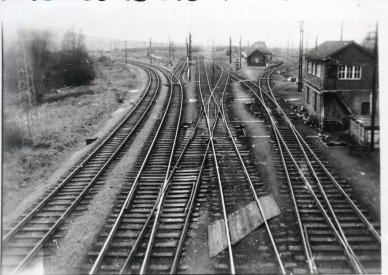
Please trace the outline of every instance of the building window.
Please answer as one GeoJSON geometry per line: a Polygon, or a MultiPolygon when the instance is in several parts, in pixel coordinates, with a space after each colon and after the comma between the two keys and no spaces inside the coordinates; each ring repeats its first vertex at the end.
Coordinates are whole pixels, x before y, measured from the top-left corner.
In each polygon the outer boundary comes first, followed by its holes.
{"type": "Polygon", "coordinates": [[[319,94],[315,93],[314,94],[314,111],[317,111],[317,95],[319,94]]]}
{"type": "Polygon", "coordinates": [[[339,66],[339,72],[338,70],[339,79],[345,79],[346,71],[346,67],[348,66],[339,66]]]}
{"type": "Polygon", "coordinates": [[[255,63],[259,63],[259,58],[257,56],[254,60],[255,63]]]}
{"type": "Polygon", "coordinates": [[[361,115],[370,115],[370,102],[362,102],[361,105],[361,115]]]}
{"type": "Polygon", "coordinates": [[[310,90],[310,89],[307,85],[306,90],[306,103],[309,104],[310,90]]]}
{"type": "Polygon", "coordinates": [[[319,65],[317,64],[316,76],[319,77],[321,76],[321,65],[319,65]]]}
{"type": "Polygon", "coordinates": [[[311,75],[312,69],[312,62],[308,62],[308,73],[310,73],[311,75]]]}
{"type": "Polygon", "coordinates": [[[342,65],[340,66],[339,67],[339,71],[338,73],[339,79],[361,79],[361,67],[359,66],[350,66],[342,65]]]}
{"type": "Polygon", "coordinates": [[[356,79],[360,79],[361,77],[361,66],[354,66],[354,78],[356,79]]]}

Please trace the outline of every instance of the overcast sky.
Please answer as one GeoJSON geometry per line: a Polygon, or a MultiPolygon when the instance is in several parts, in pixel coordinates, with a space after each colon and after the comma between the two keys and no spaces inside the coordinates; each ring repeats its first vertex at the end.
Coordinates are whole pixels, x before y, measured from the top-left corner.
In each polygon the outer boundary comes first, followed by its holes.
{"type": "Polygon", "coordinates": [[[199,0],[192,2],[185,0],[147,0],[142,2],[119,0],[108,0],[104,2],[79,0],[75,1],[13,1],[0,2],[0,15],[3,20],[6,38],[15,33],[17,26],[21,25],[38,28],[49,28],[53,30],[66,30],[74,26],[76,30],[81,29],[86,35],[127,40],[147,41],[151,36],[153,41],[166,42],[169,36],[177,43],[183,43],[190,29],[194,43],[205,45],[211,42],[211,38],[217,44],[227,44],[230,35],[236,45],[241,34],[243,43],[258,41],[265,41],[269,47],[280,46],[286,47],[288,42],[297,48],[299,36],[299,20],[305,20],[305,34],[308,38],[310,46],[314,45],[317,35],[319,43],[328,40],[339,40],[341,31],[341,21],[344,25],[343,34],[343,40],[354,40],[360,43],[368,31],[372,31],[378,18],[384,24],[384,17],[388,12],[386,1],[307,1],[209,0],[199,0]]]}

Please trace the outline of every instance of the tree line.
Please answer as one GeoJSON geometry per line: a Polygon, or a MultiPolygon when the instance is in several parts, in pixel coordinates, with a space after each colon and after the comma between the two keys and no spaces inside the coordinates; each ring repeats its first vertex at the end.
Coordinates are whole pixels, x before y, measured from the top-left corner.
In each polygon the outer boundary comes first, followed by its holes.
{"type": "MultiPolygon", "coordinates": [[[[32,69],[36,96],[38,102],[42,102],[44,94],[51,93],[59,88],[67,86],[77,86],[89,84],[95,77],[95,70],[93,65],[93,61],[88,54],[85,44],[85,37],[81,32],[77,33],[72,28],[66,32],[58,45],[55,40],[55,33],[48,31],[31,30],[25,31],[24,39],[25,50],[29,57],[32,69]]],[[[16,60],[22,53],[18,47],[11,46],[7,50],[4,55],[6,91],[13,93],[18,92],[17,64],[16,60]]]]}

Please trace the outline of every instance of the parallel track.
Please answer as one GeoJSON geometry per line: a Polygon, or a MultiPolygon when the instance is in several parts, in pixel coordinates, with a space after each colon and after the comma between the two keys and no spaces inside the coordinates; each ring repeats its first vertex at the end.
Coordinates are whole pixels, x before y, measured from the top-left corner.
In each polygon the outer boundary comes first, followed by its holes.
{"type": "Polygon", "coordinates": [[[12,229],[7,231],[2,241],[2,260],[4,273],[16,273],[25,267],[51,238],[59,228],[66,218],[85,198],[93,187],[98,185],[101,178],[109,166],[121,156],[123,152],[131,142],[132,138],[138,129],[140,129],[146,116],[153,105],[160,89],[160,79],[156,71],[142,67],[147,72],[149,79],[146,91],[135,107],[103,141],[76,166],[72,168],[68,176],[51,189],[48,194],[27,213],[21,217],[21,219],[12,229]]]}
{"type": "MultiPolygon", "coordinates": [[[[100,235],[103,242],[95,247],[98,251],[94,250],[89,255],[94,263],[88,274],[103,273],[125,273],[129,272],[142,273],[174,273],[180,268],[178,265],[189,225],[194,208],[194,199],[198,191],[198,179],[201,175],[204,156],[206,152],[206,139],[195,135],[200,131],[198,119],[196,125],[187,125],[177,120],[177,105],[166,111],[166,120],[160,131],[160,136],[155,136],[154,140],[149,142],[148,151],[143,153],[149,157],[142,157],[138,166],[139,170],[131,172],[128,179],[131,184],[123,192],[107,228],[107,232],[100,235]],[[175,139],[172,135],[175,130],[175,139]]],[[[181,87],[172,96],[172,105],[186,101],[183,95],[183,88],[179,80],[183,67],[178,76],[173,76],[175,85],[181,87]]]]}
{"type": "MultiPolygon", "coordinates": [[[[371,218],[366,211],[351,195],[352,190],[348,183],[339,176],[333,174],[327,163],[317,149],[307,143],[292,124],[276,101],[269,80],[273,70],[269,70],[260,77],[260,87],[250,82],[245,84],[257,98],[257,103],[263,106],[262,110],[273,127],[272,139],[276,145],[276,149],[280,148],[278,155],[282,173],[283,186],[281,192],[293,202],[294,210],[300,233],[298,242],[303,245],[295,246],[294,254],[295,262],[307,261],[307,268],[310,273],[381,273],[381,248],[379,228],[379,223],[370,222],[371,218]]],[[[235,76],[240,81],[241,77],[235,76]]]]}
{"type": "MultiPolygon", "coordinates": [[[[261,180],[250,156],[249,151],[238,138],[234,128],[230,128],[228,124],[228,115],[224,109],[225,94],[229,89],[229,70],[222,70],[221,72],[224,76],[222,82],[223,87],[221,91],[217,91],[217,87],[212,88],[210,84],[209,78],[206,67],[203,71],[211,93],[213,101],[209,113],[219,113],[220,119],[215,121],[215,127],[210,138],[213,140],[212,148],[213,164],[214,169],[211,181],[213,183],[210,190],[211,212],[212,220],[215,221],[221,219],[226,220],[225,227],[226,233],[228,238],[229,226],[227,216],[237,210],[251,202],[256,202],[263,217],[265,217],[262,206],[258,198],[268,194],[268,187],[261,180]]],[[[241,273],[252,272],[253,269],[255,273],[281,273],[285,274],[286,270],[282,261],[278,245],[275,240],[279,235],[273,231],[280,232],[273,221],[272,225],[265,221],[264,231],[260,241],[260,246],[253,246],[243,241],[233,245],[228,244],[228,253],[222,253],[214,258],[213,262],[217,272],[224,273],[229,272],[233,274],[236,272],[241,273]]],[[[200,80],[199,87],[206,87],[206,85],[202,85],[200,80]]]]}

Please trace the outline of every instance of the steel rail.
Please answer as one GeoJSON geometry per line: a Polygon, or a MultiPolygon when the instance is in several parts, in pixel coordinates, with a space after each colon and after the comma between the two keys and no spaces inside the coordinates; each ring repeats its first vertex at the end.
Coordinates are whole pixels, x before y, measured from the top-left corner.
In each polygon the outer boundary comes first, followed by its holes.
{"type": "MultiPolygon", "coordinates": [[[[319,179],[312,165],[311,161],[307,155],[305,150],[302,145],[300,136],[294,127],[290,127],[292,131],[295,136],[299,146],[304,156],[312,174],[317,182],[317,184],[320,190],[333,218],[338,229],[339,230],[344,241],[347,245],[357,261],[358,262],[360,266],[362,266],[350,246],[347,240],[347,238],[343,230],[341,225],[338,220],[334,210],[319,179]]],[[[268,80],[267,81],[267,85],[272,96],[274,101],[277,103],[275,99],[274,98],[273,92],[270,86],[269,80],[268,80]]],[[[270,72],[268,76],[268,79],[269,79],[270,75],[274,72],[270,72]]],[[[310,147],[305,144],[305,145],[308,149],[310,147]]],[[[291,122],[287,120],[288,124],[291,122]]],[[[277,104],[276,104],[276,106],[281,107],[277,104]]]]}
{"type": "MultiPolygon", "coordinates": [[[[139,102],[114,130],[109,134],[101,144],[84,160],[62,181],[50,194],[46,196],[44,200],[42,201],[31,211],[9,232],[5,236],[2,241],[4,245],[20,230],[22,226],[26,224],[32,216],[32,215],[36,213],[55,195],[80,171],[98,152],[116,133],[122,126],[131,116],[138,107],[145,97],[151,87],[152,79],[151,81],[151,76],[148,71],[147,72],[149,81],[147,86],[146,91],[141,98],[139,102]]],[[[154,97],[150,102],[153,102],[154,97]]]]}
{"type": "MultiPolygon", "coordinates": [[[[156,221],[160,214],[161,207],[163,204],[166,194],[169,189],[173,176],[178,167],[181,160],[183,158],[184,152],[193,138],[195,134],[196,126],[192,132],[190,138],[186,144],[184,150],[180,155],[174,167],[169,176],[163,189],[159,194],[156,203],[150,213],[154,213],[155,210],[159,210],[154,220],[153,232],[156,234],[157,226],[156,228],[157,223],[156,221]]],[[[129,254],[128,254],[124,264],[121,269],[119,274],[123,274],[127,268],[127,267],[132,260],[134,254],[138,248],[147,228],[150,221],[153,215],[149,215],[140,232],[129,254]]],[[[147,265],[149,259],[149,255],[148,257],[144,257],[140,273],[145,273],[147,265]]],[[[147,245],[147,250],[151,253],[153,241],[150,236],[149,242],[147,245]]],[[[200,117],[199,115],[196,125],[200,124],[199,123],[200,117]]],[[[180,249],[176,251],[180,253],[180,249]]],[[[206,158],[206,154],[204,157],[206,158]]]]}
{"type": "MultiPolygon", "coordinates": [[[[321,212],[324,216],[326,220],[330,225],[340,243],[343,247],[348,258],[351,266],[353,267],[355,271],[361,274],[365,273],[363,268],[361,264],[351,248],[345,238],[341,232],[339,233],[329,217],[326,212],[316,195],[307,179],[305,177],[303,172],[300,168],[293,156],[286,143],[281,135],[271,114],[269,110],[264,101],[263,94],[263,90],[266,95],[264,89],[260,87],[259,89],[261,96],[261,102],[267,111],[269,115],[273,127],[280,138],[295,167],[303,180],[310,193],[313,197],[319,208],[321,212]]],[[[323,197],[326,197],[326,193],[325,195],[320,188],[323,197]]],[[[333,217],[336,221],[336,217],[332,214],[333,217]]],[[[328,202],[325,200],[326,204],[328,202]]],[[[330,206],[328,205],[328,206],[330,210],[330,206]]]]}
{"type": "MultiPolygon", "coordinates": [[[[188,230],[189,224],[193,210],[194,202],[195,202],[195,198],[198,192],[198,187],[203,173],[203,169],[210,149],[210,140],[209,138],[207,145],[201,164],[197,178],[191,191],[189,199],[186,207],[184,212],[186,215],[181,235],[178,244],[171,268],[170,270],[170,274],[175,274],[177,270],[178,264],[186,235],[188,230]]],[[[218,118],[218,114],[217,112],[214,122],[212,126],[212,132],[214,132],[217,122],[218,118]]],[[[203,105],[204,101],[201,99],[202,105],[202,110],[207,107],[203,105]]],[[[200,114],[198,121],[198,123],[201,116],[200,114]]],[[[200,77],[199,74],[198,72],[198,77],[200,77]]],[[[199,67],[199,63],[198,65],[197,69],[199,67]]],[[[208,102],[208,106],[209,104],[211,102],[208,102]]]]}
{"type": "Polygon", "coordinates": [[[318,207],[323,215],[325,219],[329,224],[337,238],[339,242],[345,251],[346,255],[347,255],[351,265],[354,269],[354,270],[360,274],[364,274],[363,269],[358,260],[351,249],[348,245],[343,239],[341,235],[338,231],[323,207],[311,185],[305,177],[303,173],[293,156],[286,143],[281,135],[279,130],[278,130],[277,126],[273,126],[277,134],[280,138],[284,147],[292,161],[300,176],[305,184],[305,185],[314,199],[318,207]]]}
{"type": "MultiPolygon", "coordinates": [[[[131,131],[123,141],[120,146],[116,149],[109,159],[107,160],[103,166],[85,188],[77,197],[64,213],[63,213],[49,230],[41,239],[30,251],[16,267],[11,274],[15,274],[25,266],[35,255],[51,237],[56,231],[66,218],[78,204],[94,185],[97,180],[123,148],[138,126],[147,113],[154,99],[152,99],[146,110],[143,114],[141,118],[136,124],[131,131]]],[[[33,212],[30,213],[31,216],[38,212],[43,206],[41,202],[41,207],[33,212]]],[[[58,187],[54,190],[56,195],[59,191],[58,187]]],[[[52,199],[53,192],[49,195],[52,199]]],[[[29,221],[24,221],[23,225],[29,221]]],[[[47,198],[43,201],[48,202],[47,198]]],[[[112,134],[108,136],[108,138],[112,136],[112,134]]],[[[121,122],[119,126],[123,125],[121,122]]],[[[106,143],[107,139],[103,142],[106,143]]],[[[115,131],[119,128],[116,128],[115,130],[115,131]]]]}
{"type": "MultiPolygon", "coordinates": [[[[134,181],[123,205],[105,241],[97,257],[97,258],[89,272],[89,274],[95,274],[97,271],[111,243],[120,223],[125,211],[132,200],[133,196],[142,172],[144,168],[154,146],[159,136],[160,131],[163,125],[168,111],[170,107],[172,96],[172,91],[170,91],[170,94],[166,108],[153,140],[146,155],[142,165],[134,181]]],[[[168,82],[170,80],[167,75],[163,72],[167,78],[168,82]]],[[[158,75],[154,68],[152,70],[158,75]]]]}
{"type": "MultiPolygon", "coordinates": [[[[310,273],[317,273],[317,269],[315,263],[314,258],[313,258],[306,239],[304,230],[303,223],[299,214],[299,209],[297,204],[290,177],[289,178],[288,170],[282,150],[279,150],[282,162],[282,165],[286,174],[288,186],[290,190],[296,216],[297,216],[298,225],[302,242],[310,273]]],[[[277,142],[279,148],[281,149],[281,142],[279,139],[281,136],[277,129],[276,124],[273,120],[271,116],[269,116],[272,124],[275,131],[275,135],[277,142]]],[[[265,109],[268,114],[271,115],[268,109],[261,98],[256,94],[248,84],[244,82],[243,85],[247,87],[256,97],[261,103],[265,109]]],[[[235,79],[240,79],[243,77],[234,75],[235,79]]],[[[251,82],[256,87],[260,89],[260,87],[251,82]]],[[[297,165],[297,169],[299,169],[298,167],[297,165]]]]}
{"type": "MultiPolygon", "coordinates": [[[[231,274],[235,274],[235,269],[230,235],[228,221],[225,204],[222,184],[221,179],[221,177],[218,164],[218,160],[216,154],[216,150],[215,150],[213,134],[211,130],[208,111],[207,113],[206,108],[205,111],[206,122],[209,134],[209,139],[211,144],[214,163],[216,172],[218,185],[219,187],[221,200],[222,208],[224,219],[226,233],[227,241],[228,252],[230,264],[231,274]]],[[[203,97],[202,92],[200,81],[199,82],[199,91],[201,96],[201,100],[203,101],[203,97]]],[[[200,61],[198,67],[200,73],[200,61]]],[[[204,65],[206,69],[205,61],[204,65]]]]}
{"type": "MultiPolygon", "coordinates": [[[[236,153],[242,166],[244,174],[248,182],[254,198],[257,204],[260,214],[262,217],[270,239],[273,248],[279,265],[281,270],[282,274],[286,274],[286,272],[275,242],[268,223],[265,216],[262,206],[257,195],[252,181],[243,159],[235,142],[232,134],[228,125],[225,115],[224,104],[223,99],[224,101],[225,88],[222,95],[220,100],[221,104],[221,109],[215,100],[216,108],[220,111],[222,119],[227,130],[229,137],[233,144],[236,153]]],[[[228,73],[228,79],[229,77],[229,69],[227,69],[228,73]]]]}
{"type": "MultiPolygon", "coordinates": [[[[181,98],[179,115],[176,130],[172,148],[165,178],[162,188],[161,197],[157,205],[157,210],[152,227],[149,240],[147,246],[139,274],[144,274],[151,254],[153,241],[156,235],[157,227],[161,211],[161,208],[164,201],[166,192],[169,185],[169,174],[174,156],[178,135],[180,128],[179,126],[181,121],[181,116],[183,108],[183,100],[184,96],[182,82],[181,84],[180,80],[178,76],[177,80],[180,87],[181,98]]],[[[173,91],[173,83],[172,81],[173,75],[170,80],[171,84],[171,88],[173,91]]],[[[184,68],[184,67],[183,65],[179,74],[180,76],[184,68]]],[[[153,215],[154,211],[150,214],[153,215]]]]}
{"type": "MultiPolygon", "coordinates": [[[[351,254],[354,261],[357,272],[366,273],[360,261],[354,252],[347,240],[347,238],[343,230],[341,225],[338,220],[334,210],[320,181],[305,150],[302,145],[300,139],[296,133],[297,132],[294,127],[290,127],[292,131],[295,136],[299,146],[310,169],[310,170],[314,177],[321,193],[334,221],[344,242],[347,246],[351,254]]],[[[269,78],[268,76],[267,84],[274,99],[274,96],[269,82],[269,78]]],[[[277,103],[276,105],[279,109],[280,107],[277,103]]],[[[270,72],[269,75],[270,76],[273,72],[270,72]]]]}
{"type": "MultiPolygon", "coordinates": [[[[350,246],[347,240],[347,238],[344,232],[340,223],[339,222],[330,202],[324,189],[316,173],[315,169],[314,169],[310,160],[307,155],[305,150],[302,145],[299,138],[295,138],[298,144],[309,167],[310,171],[315,179],[319,189],[326,204],[341,236],[343,240],[343,241],[347,246],[352,256],[359,267],[357,268],[363,273],[365,273],[364,268],[363,268],[361,263],[350,246]]],[[[267,85],[269,88],[272,95],[273,97],[273,93],[270,86],[269,80],[268,81],[267,79],[267,85]]],[[[297,137],[295,130],[292,126],[291,130],[296,137],[297,137]]],[[[268,79],[270,76],[272,72],[271,71],[268,75],[268,79]]],[[[278,109],[280,106],[277,104],[278,109]]],[[[264,101],[263,95],[262,97],[263,101],[264,101]]]]}
{"type": "MultiPolygon", "coordinates": [[[[377,241],[381,244],[381,237],[374,227],[365,216],[362,212],[353,201],[346,192],[339,184],[338,182],[332,175],[305,141],[292,123],[291,121],[281,108],[274,96],[272,88],[267,84],[269,88],[271,95],[269,97],[272,101],[278,108],[284,116],[286,121],[293,130],[294,134],[305,146],[314,158],[325,173],[330,179],[334,185],[341,193],[345,198],[348,203],[366,226],[371,233],[377,241]]],[[[259,88],[256,84],[252,82],[253,85],[259,88]]],[[[270,74],[267,80],[269,83],[270,74]]],[[[274,71],[270,72],[271,75],[274,71]]]]}

